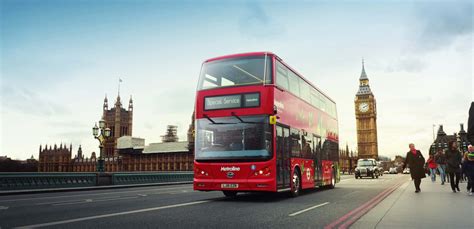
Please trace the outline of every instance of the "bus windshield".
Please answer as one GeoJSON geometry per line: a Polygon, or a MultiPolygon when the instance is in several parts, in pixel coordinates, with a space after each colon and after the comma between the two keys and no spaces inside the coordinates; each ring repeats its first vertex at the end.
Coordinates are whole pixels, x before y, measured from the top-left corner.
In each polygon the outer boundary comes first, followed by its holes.
{"type": "Polygon", "coordinates": [[[211,120],[205,119],[199,119],[196,123],[196,137],[195,160],[203,160],[252,159],[267,159],[271,157],[271,149],[272,135],[270,125],[268,122],[268,116],[241,116],[242,121],[234,117],[212,118],[211,120]]]}
{"type": "Polygon", "coordinates": [[[271,57],[264,55],[266,56],[252,56],[219,60],[209,62],[204,64],[200,76],[198,90],[201,90],[214,88],[236,86],[262,84],[265,82],[267,84],[271,84],[271,57]]]}

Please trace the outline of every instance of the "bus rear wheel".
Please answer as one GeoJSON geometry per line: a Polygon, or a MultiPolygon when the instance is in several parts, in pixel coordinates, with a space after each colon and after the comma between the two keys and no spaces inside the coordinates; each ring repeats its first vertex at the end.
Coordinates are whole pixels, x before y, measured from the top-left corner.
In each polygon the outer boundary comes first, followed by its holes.
{"type": "Polygon", "coordinates": [[[236,197],[237,195],[237,191],[223,191],[223,194],[227,197],[236,197]]]}
{"type": "Polygon", "coordinates": [[[331,182],[329,186],[330,189],[334,189],[336,185],[336,177],[335,173],[333,173],[331,178],[331,182]]]}
{"type": "Polygon", "coordinates": [[[301,181],[299,173],[299,170],[295,169],[293,172],[292,178],[291,181],[291,189],[290,194],[292,197],[296,197],[300,194],[301,188],[301,181]]]}

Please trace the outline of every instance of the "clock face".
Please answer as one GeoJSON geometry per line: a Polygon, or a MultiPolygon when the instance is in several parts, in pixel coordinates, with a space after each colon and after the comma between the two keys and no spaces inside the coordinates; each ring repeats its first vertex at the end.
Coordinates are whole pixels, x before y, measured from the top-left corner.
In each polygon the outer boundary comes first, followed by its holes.
{"type": "Polygon", "coordinates": [[[367,112],[369,109],[369,104],[367,103],[361,103],[359,106],[359,111],[363,112],[367,112]]]}

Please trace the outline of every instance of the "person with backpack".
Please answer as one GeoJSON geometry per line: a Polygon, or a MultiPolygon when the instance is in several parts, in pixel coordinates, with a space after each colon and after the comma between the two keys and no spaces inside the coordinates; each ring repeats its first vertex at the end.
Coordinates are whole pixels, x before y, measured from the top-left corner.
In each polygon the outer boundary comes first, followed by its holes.
{"type": "Polygon", "coordinates": [[[442,149],[439,149],[435,156],[434,156],[436,164],[438,165],[438,170],[440,174],[441,184],[442,185],[444,185],[446,180],[446,157],[442,149]]]}

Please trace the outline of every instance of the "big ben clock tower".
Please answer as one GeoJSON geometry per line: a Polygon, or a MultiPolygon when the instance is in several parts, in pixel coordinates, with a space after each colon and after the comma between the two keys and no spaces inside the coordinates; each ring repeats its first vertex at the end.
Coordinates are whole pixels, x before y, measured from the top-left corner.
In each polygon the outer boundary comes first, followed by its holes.
{"type": "Polygon", "coordinates": [[[365,71],[364,62],[362,62],[362,72],[359,80],[360,82],[359,88],[355,98],[355,108],[356,120],[357,132],[358,152],[359,158],[369,158],[378,159],[377,125],[376,122],[377,115],[376,110],[376,101],[374,96],[370,89],[369,80],[367,76],[365,71]]]}

